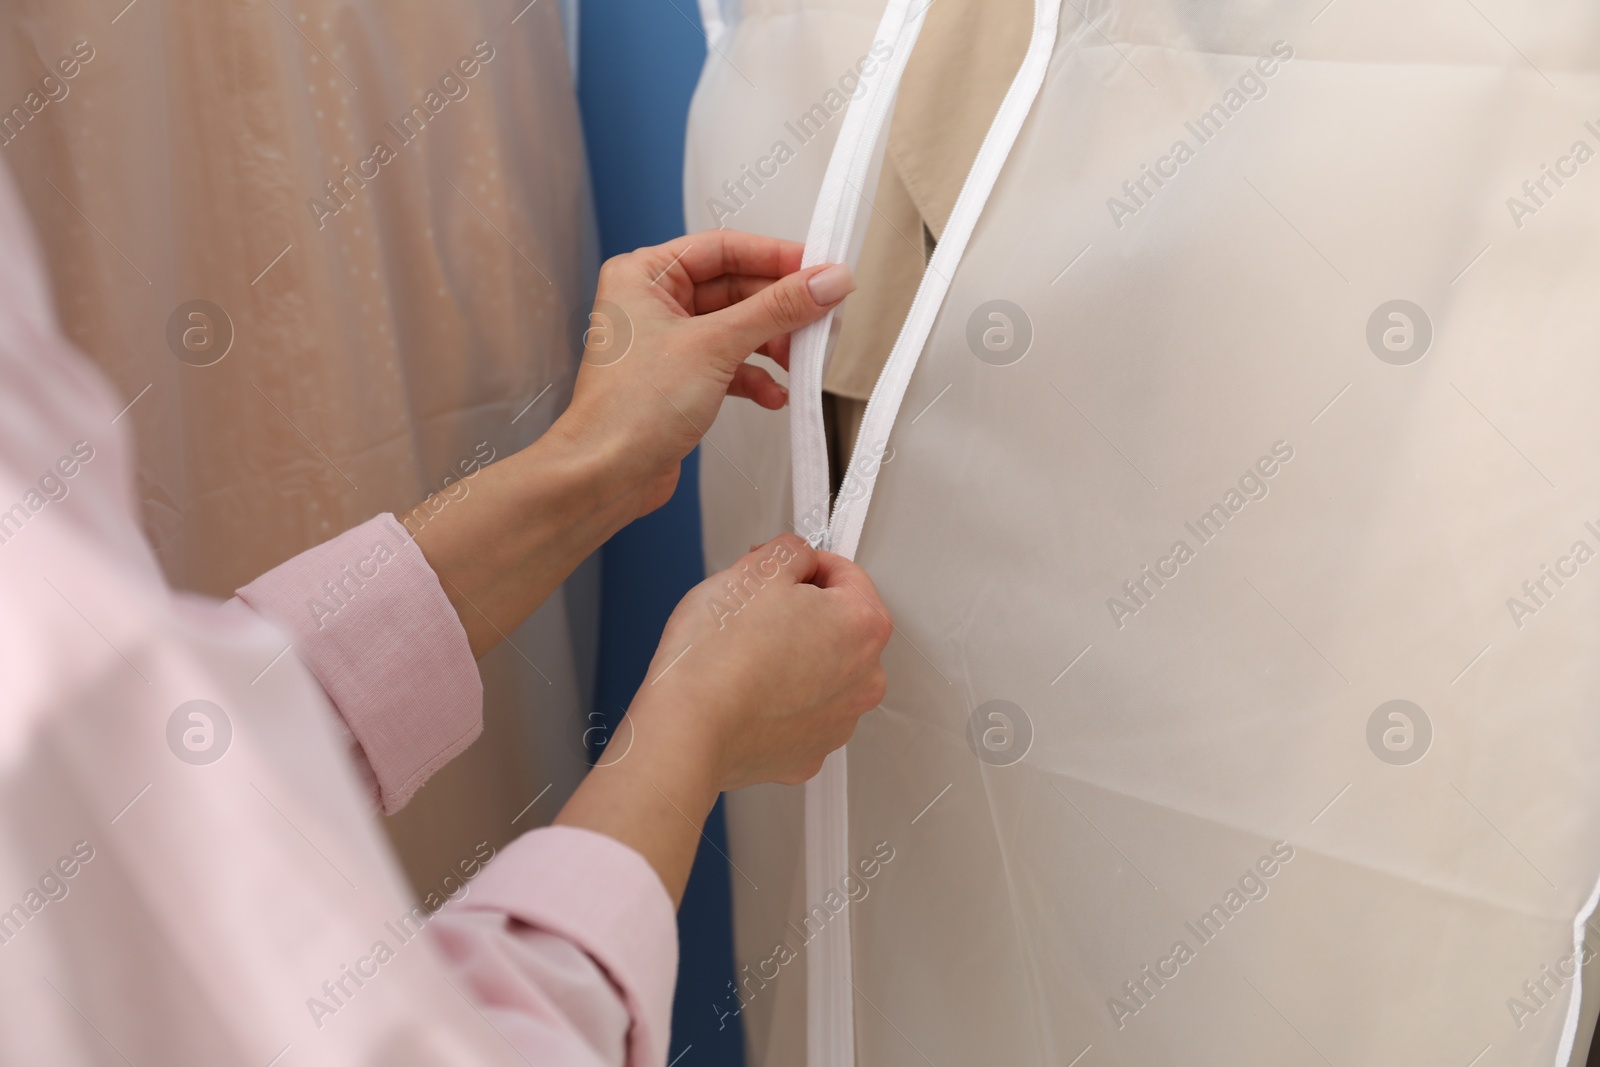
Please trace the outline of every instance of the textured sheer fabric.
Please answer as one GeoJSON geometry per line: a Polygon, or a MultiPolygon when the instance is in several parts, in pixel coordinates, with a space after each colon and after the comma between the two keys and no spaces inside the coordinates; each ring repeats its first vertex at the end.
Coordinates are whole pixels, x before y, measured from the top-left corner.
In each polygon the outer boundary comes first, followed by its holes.
{"type": "MultiPolygon", "coordinates": [[[[66,332],[116,384],[137,442],[137,480],[143,524],[172,583],[223,598],[262,571],[383,511],[399,513],[491,458],[507,455],[542,432],[566,400],[576,365],[567,330],[596,264],[583,152],[558,6],[466,1],[272,0],[225,4],[148,0],[108,6],[79,0],[10,0],[0,45],[0,147],[42,240],[66,332]]],[[[594,576],[585,570],[483,664],[487,730],[499,743],[472,747],[391,828],[419,885],[436,880],[466,841],[500,841],[548,816],[581,772],[584,694],[592,666],[594,576]],[[514,827],[510,820],[547,785],[555,788],[514,827]]]]}
{"type": "MultiPolygon", "coordinates": [[[[897,616],[888,696],[849,748],[853,853],[890,841],[897,855],[852,908],[860,1062],[1156,1063],[1179,1062],[1567,1062],[1594,1023],[1576,993],[1600,856],[1597,852],[1596,591],[1577,576],[1600,544],[1593,421],[1597,218],[1580,178],[1599,144],[1595,15],[1584,6],[1451,12],[1424,4],[1290,13],[1142,1],[1065,8],[1046,84],[980,220],[911,382],[879,472],[859,555],[897,616]]],[[[730,805],[735,860],[765,889],[738,893],[740,962],[762,977],[741,1000],[760,1063],[801,1063],[806,918],[827,903],[765,888],[799,885],[798,796],[762,789],[730,805]],[[770,967],[778,941],[795,949],[795,962],[770,967]]],[[[703,478],[709,564],[787,522],[786,426],[728,410],[711,436],[758,488],[710,463],[703,478]]],[[[696,99],[685,206],[704,221],[722,177],[769,150],[775,131],[715,55],[696,99]]],[[[745,70],[792,25],[841,19],[837,5],[752,7],[722,47],[745,70]]],[[[737,216],[791,237],[804,232],[811,206],[791,162],[737,216]]],[[[801,113],[837,78],[840,53],[818,53],[809,74],[787,68],[761,86],[801,113]]]]}

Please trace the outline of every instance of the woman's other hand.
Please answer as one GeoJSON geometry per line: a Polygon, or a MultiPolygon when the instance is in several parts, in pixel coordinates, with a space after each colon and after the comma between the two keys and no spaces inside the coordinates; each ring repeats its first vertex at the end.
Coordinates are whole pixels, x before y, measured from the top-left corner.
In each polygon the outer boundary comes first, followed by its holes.
{"type": "Polygon", "coordinates": [[[826,755],[848,742],[860,717],[881,702],[887,681],[879,658],[894,628],[887,611],[864,570],[840,556],[815,550],[788,533],[755,549],[732,567],[693,588],[672,614],[646,679],[608,749],[555,821],[611,835],[641,853],[655,867],[675,901],[681,896],[699,839],[700,827],[720,791],[761,782],[800,783],[818,772],[826,755]]]}
{"type": "Polygon", "coordinates": [[[627,523],[667,502],[677,483],[680,467],[729,395],[749,397],[768,409],[784,406],[786,394],[767,372],[744,361],[758,349],[787,367],[790,331],[818,319],[854,286],[847,267],[799,268],[802,248],[796,243],[728,231],[710,231],[613,258],[603,268],[572,405],[534,445],[484,468],[402,516],[461,620],[474,654],[481,656],[530,615],[579,563],[627,523]]]}
{"type": "Polygon", "coordinates": [[[668,620],[647,680],[629,713],[638,729],[660,728],[698,734],[713,753],[718,790],[771,781],[795,785],[817,774],[826,755],[848,742],[858,719],[882,700],[887,680],[879,658],[893,630],[891,619],[872,582],[859,566],[839,555],[816,551],[794,534],[785,534],[753,550],[729,569],[706,579],[685,596],[668,620]]]}
{"type": "Polygon", "coordinates": [[[763,369],[745,360],[758,351],[788,369],[789,333],[818,319],[855,288],[848,266],[836,265],[800,269],[802,246],[792,241],[715,229],[611,258],[602,268],[572,403],[556,427],[609,461],[635,491],[631,511],[640,516],[664,504],[677,484],[679,465],[710,427],[725,396],[744,397],[774,411],[787,403],[787,392],[763,369]]]}

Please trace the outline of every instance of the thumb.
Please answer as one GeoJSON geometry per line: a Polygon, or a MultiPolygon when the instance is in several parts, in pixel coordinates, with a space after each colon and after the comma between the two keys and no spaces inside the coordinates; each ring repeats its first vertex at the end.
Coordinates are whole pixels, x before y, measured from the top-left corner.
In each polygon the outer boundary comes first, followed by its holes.
{"type": "Polygon", "coordinates": [[[817,320],[856,288],[850,268],[842,263],[805,269],[785,276],[753,295],[729,307],[702,318],[719,327],[737,347],[740,360],[774,338],[791,332],[817,320]]]}

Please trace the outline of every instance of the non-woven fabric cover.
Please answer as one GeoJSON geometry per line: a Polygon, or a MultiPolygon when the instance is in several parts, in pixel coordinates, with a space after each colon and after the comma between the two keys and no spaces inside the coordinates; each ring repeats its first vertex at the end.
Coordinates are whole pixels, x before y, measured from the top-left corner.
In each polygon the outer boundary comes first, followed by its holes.
{"type": "MultiPolygon", "coordinates": [[[[119,421],[135,431],[143,526],[173,586],[225,598],[267,569],[383,511],[403,512],[489,456],[502,458],[536,438],[565,406],[577,365],[570,324],[591,295],[597,252],[581,134],[557,6],[453,0],[383,4],[362,0],[232,3],[18,0],[8,5],[0,51],[0,108],[35,101],[37,113],[6,128],[0,159],[11,170],[47,257],[59,315],[68,336],[105,371],[130,406],[119,421]],[[231,348],[209,367],[180,360],[168,338],[173,319],[194,299],[222,308],[233,330],[231,348]],[[90,55],[64,80],[57,62],[90,55]],[[370,164],[379,141],[394,158],[370,164]]],[[[431,887],[480,839],[498,843],[549,817],[581,776],[597,607],[596,573],[582,572],[483,662],[487,743],[473,746],[388,826],[418,887],[431,887]],[[511,825],[530,799],[553,783],[542,804],[511,825]]]]}
{"type": "MultiPolygon", "coordinates": [[[[1050,72],[957,271],[890,438],[858,554],[896,616],[888,696],[850,743],[851,854],[894,849],[852,911],[858,1056],[862,1063],[1560,1063],[1583,1046],[1573,959],[1600,870],[1595,561],[1600,550],[1595,365],[1600,222],[1587,183],[1600,121],[1599,15],[1581,5],[1353,8],[1140,3],[1065,6],[1050,72]],[[994,299],[1027,346],[985,348],[994,299]]],[[[733,860],[763,889],[738,891],[746,1019],[760,1063],[793,1063],[805,946],[795,926],[817,901],[796,900],[795,799],[769,790],[733,804],[733,860]],[[796,959],[767,965],[785,936],[796,959]]],[[[711,437],[743,472],[705,465],[709,564],[788,521],[782,420],[727,416],[711,437]]],[[[686,201],[694,226],[721,173],[768,146],[715,54],[696,100],[686,201]]],[[[716,43],[734,64],[778,47],[781,21],[840,19],[838,13],[754,12],[716,43]]],[[[748,220],[799,237],[811,210],[797,181],[760,190],[748,220]]],[[[791,78],[798,111],[835,76],[824,66],[791,78]]],[[[858,37],[820,60],[851,61],[867,47],[858,37]]]]}

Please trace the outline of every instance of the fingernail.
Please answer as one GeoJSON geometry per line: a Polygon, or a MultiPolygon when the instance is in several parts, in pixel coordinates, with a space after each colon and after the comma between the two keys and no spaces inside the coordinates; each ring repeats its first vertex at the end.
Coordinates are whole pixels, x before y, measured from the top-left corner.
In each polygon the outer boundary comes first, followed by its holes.
{"type": "Polygon", "coordinates": [[[840,300],[854,290],[855,284],[852,273],[846,264],[835,264],[813,275],[808,282],[808,288],[813,299],[820,305],[830,305],[840,300]]]}

